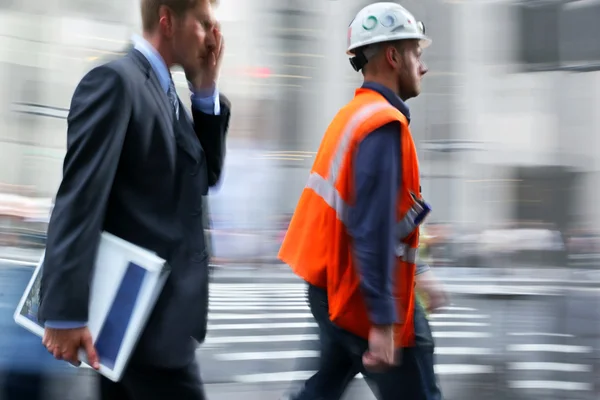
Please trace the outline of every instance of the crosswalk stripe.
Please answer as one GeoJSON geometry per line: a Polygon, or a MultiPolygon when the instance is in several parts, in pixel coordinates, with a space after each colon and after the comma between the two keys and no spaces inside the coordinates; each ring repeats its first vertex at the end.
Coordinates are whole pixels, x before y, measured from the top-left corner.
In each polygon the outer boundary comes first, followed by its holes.
{"type": "Polygon", "coordinates": [[[537,332],[539,333],[533,332],[515,332],[511,333],[508,333],[509,336],[531,336],[552,337],[574,338],[575,336],[571,334],[549,333],[537,332]]]}
{"type": "Polygon", "coordinates": [[[548,390],[578,391],[589,391],[593,390],[593,384],[588,383],[568,381],[534,380],[520,380],[518,381],[508,381],[508,386],[514,389],[525,389],[548,390]]]}
{"type": "Polygon", "coordinates": [[[492,355],[494,351],[490,348],[466,347],[439,347],[435,346],[435,354],[438,355],[492,355]]]}
{"type": "Polygon", "coordinates": [[[222,306],[228,305],[231,306],[267,306],[271,305],[286,306],[297,306],[306,305],[306,301],[279,301],[275,302],[264,299],[254,299],[243,301],[238,300],[234,301],[230,300],[212,300],[212,298],[208,304],[222,306]]]}
{"type": "Polygon", "coordinates": [[[507,351],[512,352],[547,352],[570,353],[577,353],[581,354],[594,352],[593,351],[592,347],[572,345],[548,344],[516,344],[507,346],[507,351]]]}
{"type": "Polygon", "coordinates": [[[454,339],[458,338],[462,339],[469,338],[475,339],[476,338],[487,338],[491,337],[491,334],[486,332],[467,332],[455,331],[437,332],[433,331],[432,334],[434,338],[454,339]]]}
{"type": "MultiPolygon", "coordinates": [[[[280,382],[284,382],[301,381],[306,380],[312,376],[316,371],[289,371],[287,372],[264,373],[254,374],[238,375],[234,377],[234,380],[239,383],[257,383],[280,382]]],[[[435,370],[436,374],[443,375],[463,375],[486,374],[494,373],[494,367],[483,365],[457,364],[447,364],[445,365],[436,365],[435,370]]],[[[360,373],[356,376],[359,380],[364,378],[360,373]]]]}
{"type": "MultiPolygon", "coordinates": [[[[278,299],[257,295],[251,297],[245,296],[238,296],[224,295],[219,297],[211,295],[210,300],[210,304],[221,306],[229,305],[244,306],[307,306],[307,301],[305,296],[292,295],[278,299]]],[[[477,309],[469,307],[443,307],[435,312],[440,313],[447,311],[463,311],[472,312],[477,311],[477,309]]],[[[461,317],[465,314],[453,314],[461,317]]]]}
{"type": "Polygon", "coordinates": [[[212,331],[217,330],[249,330],[256,329],[254,330],[267,329],[271,330],[276,329],[308,328],[314,328],[318,326],[316,322],[292,322],[290,323],[251,323],[229,324],[217,324],[213,325],[209,324],[208,329],[212,331]]]}
{"type": "Polygon", "coordinates": [[[207,337],[205,343],[212,345],[213,344],[251,343],[260,343],[283,342],[290,342],[311,341],[318,340],[318,335],[314,334],[303,334],[299,335],[269,335],[247,336],[221,336],[213,337],[211,336],[207,337]]]}
{"type": "MultiPolygon", "coordinates": [[[[212,345],[217,344],[252,343],[290,342],[311,341],[318,340],[319,336],[316,334],[300,334],[296,335],[262,335],[240,336],[208,336],[205,343],[212,345]]],[[[488,333],[482,332],[433,332],[433,338],[486,338],[492,336],[488,333]]]]}
{"type": "Polygon", "coordinates": [[[534,370],[539,371],[548,371],[571,372],[591,372],[593,369],[591,365],[581,364],[562,363],[550,362],[514,362],[508,364],[508,368],[514,370],[526,370],[530,371],[534,370]]]}
{"type": "Polygon", "coordinates": [[[233,310],[245,311],[256,310],[296,310],[300,311],[309,309],[308,305],[297,306],[290,306],[268,305],[261,306],[251,305],[244,306],[230,305],[210,305],[208,310],[216,310],[220,311],[233,310]]]}
{"type": "MultiPolygon", "coordinates": [[[[209,329],[213,330],[242,329],[276,329],[299,328],[317,327],[318,325],[314,322],[293,322],[287,323],[265,322],[260,324],[254,323],[221,324],[209,324],[209,329]]],[[[429,326],[438,327],[485,327],[491,325],[488,323],[473,322],[439,321],[431,321],[429,326]]],[[[232,320],[239,319],[246,319],[244,318],[231,318],[232,320]]]]}
{"type": "Polygon", "coordinates": [[[241,320],[274,319],[314,319],[313,315],[309,312],[303,313],[282,313],[260,314],[245,314],[223,313],[219,314],[209,313],[208,320],[241,320]]]}
{"type": "Polygon", "coordinates": [[[236,291],[236,293],[228,292],[210,293],[210,298],[232,298],[243,299],[260,297],[271,298],[306,298],[306,294],[305,291],[297,291],[299,292],[291,291],[282,292],[276,291],[270,291],[266,292],[262,291],[244,292],[246,291],[236,291]]]}
{"type": "Polygon", "coordinates": [[[218,360],[223,361],[242,361],[265,360],[279,360],[288,359],[311,358],[316,358],[320,356],[320,352],[311,350],[299,350],[295,351],[287,351],[265,352],[253,352],[231,353],[216,354],[214,357],[218,360]]]}
{"type": "Polygon", "coordinates": [[[440,313],[437,313],[429,315],[429,319],[485,319],[489,318],[489,315],[477,314],[458,314],[440,313]]]}
{"type": "Polygon", "coordinates": [[[298,290],[299,289],[306,290],[307,284],[302,282],[298,283],[282,283],[279,282],[275,283],[211,283],[211,290],[224,290],[228,289],[243,290],[248,290],[250,291],[262,289],[275,290],[284,289],[287,291],[294,289],[298,290]]]}
{"type": "Polygon", "coordinates": [[[472,312],[477,311],[477,309],[470,307],[462,307],[452,306],[448,306],[446,307],[440,307],[439,310],[442,311],[468,311],[472,312]]]}
{"type": "Polygon", "coordinates": [[[433,327],[481,327],[490,326],[490,324],[488,323],[476,322],[467,322],[445,321],[430,321],[429,324],[433,327]]]}
{"type": "MultiPolygon", "coordinates": [[[[319,351],[311,350],[295,350],[291,351],[277,351],[255,352],[246,352],[224,353],[215,354],[214,358],[221,361],[245,361],[268,360],[281,360],[307,358],[317,358],[321,355],[319,351]]],[[[493,354],[492,349],[487,348],[465,347],[437,347],[435,350],[436,355],[489,355],[493,354]]]]}

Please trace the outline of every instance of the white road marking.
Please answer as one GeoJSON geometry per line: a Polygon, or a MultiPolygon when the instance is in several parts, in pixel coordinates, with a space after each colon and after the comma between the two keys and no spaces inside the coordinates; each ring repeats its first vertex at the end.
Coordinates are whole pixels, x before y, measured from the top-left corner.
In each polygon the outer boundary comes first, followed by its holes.
{"type": "Polygon", "coordinates": [[[290,311],[295,310],[302,311],[309,310],[308,305],[296,306],[280,306],[276,305],[264,306],[255,306],[251,305],[247,306],[225,305],[210,305],[208,310],[215,311],[222,311],[235,310],[239,311],[264,310],[264,311],[271,310],[288,310],[290,311]]]}
{"type": "Polygon", "coordinates": [[[310,358],[317,358],[321,355],[319,351],[305,350],[298,350],[296,351],[284,351],[262,352],[251,352],[231,353],[215,354],[214,358],[221,361],[240,361],[263,360],[282,360],[287,359],[310,358]]]}
{"type": "Polygon", "coordinates": [[[576,336],[569,334],[551,333],[533,332],[516,332],[512,333],[508,333],[509,336],[531,336],[552,337],[557,337],[572,338],[576,336]]]}
{"type": "Polygon", "coordinates": [[[489,355],[493,354],[492,349],[488,348],[464,347],[435,347],[435,355],[489,355]]]}
{"type": "Polygon", "coordinates": [[[299,335],[268,335],[246,336],[231,336],[207,337],[205,343],[212,345],[217,344],[251,343],[289,342],[314,341],[319,339],[317,334],[301,334],[299,335]]]}
{"type": "Polygon", "coordinates": [[[569,345],[549,344],[517,344],[513,345],[507,345],[507,351],[514,352],[546,352],[569,353],[577,353],[582,354],[586,353],[590,353],[594,350],[590,347],[584,346],[569,345]]]}
{"type": "Polygon", "coordinates": [[[305,300],[287,301],[289,300],[277,300],[267,299],[261,298],[263,299],[249,299],[245,300],[237,299],[210,300],[209,304],[219,306],[263,306],[273,305],[286,306],[298,306],[307,304],[305,300]]]}
{"type": "Polygon", "coordinates": [[[591,365],[581,364],[560,363],[552,362],[515,362],[511,363],[508,363],[508,368],[513,370],[542,371],[576,372],[591,372],[593,369],[591,365]]]}
{"type": "Polygon", "coordinates": [[[209,321],[214,320],[240,320],[275,319],[314,319],[313,315],[308,312],[303,313],[281,313],[263,314],[259,314],[227,313],[215,314],[209,313],[208,317],[209,321]]]}
{"type": "Polygon", "coordinates": [[[295,322],[277,323],[271,322],[273,323],[252,323],[230,324],[222,324],[208,325],[208,330],[212,331],[217,330],[258,330],[263,329],[267,330],[278,329],[286,329],[309,328],[315,328],[319,325],[314,322],[295,322]]]}
{"type": "MultiPolygon", "coordinates": [[[[289,342],[313,341],[318,339],[318,334],[299,334],[297,335],[263,335],[241,336],[210,336],[206,338],[206,343],[211,345],[218,344],[249,343],[289,342]]],[[[485,338],[490,337],[490,334],[482,332],[433,332],[433,338],[485,338]]]]}
{"type": "Polygon", "coordinates": [[[467,322],[445,321],[431,321],[430,320],[429,325],[433,327],[481,327],[490,326],[490,324],[488,323],[476,322],[467,322]]]}
{"type": "Polygon", "coordinates": [[[589,391],[593,390],[593,385],[590,383],[563,381],[535,380],[525,380],[521,381],[509,381],[508,383],[509,387],[516,389],[526,389],[549,390],[580,391],[589,391]]]}
{"type": "MultiPolygon", "coordinates": [[[[295,350],[293,351],[275,351],[253,352],[220,353],[213,356],[216,359],[222,361],[244,361],[267,360],[281,360],[305,358],[317,358],[321,355],[319,351],[311,350],[295,350]]],[[[439,347],[435,349],[436,355],[489,355],[493,354],[492,350],[487,348],[461,347],[439,347]]]]}
{"type": "Polygon", "coordinates": [[[430,316],[429,314],[429,319],[485,319],[489,318],[489,315],[477,314],[431,314],[430,316]]]}
{"type": "MultiPolygon", "coordinates": [[[[311,377],[314,373],[314,371],[291,371],[289,372],[266,373],[239,375],[234,377],[234,381],[241,383],[257,383],[302,381],[311,377]]],[[[440,375],[462,375],[485,374],[493,373],[494,371],[493,367],[482,365],[454,364],[448,364],[441,366],[436,366],[436,373],[440,375]]],[[[356,378],[361,379],[365,378],[359,373],[356,378]]]]}
{"type": "Polygon", "coordinates": [[[432,334],[434,338],[486,338],[491,337],[491,334],[483,332],[463,332],[459,331],[441,332],[437,332],[433,331],[432,334]]]}
{"type": "Polygon", "coordinates": [[[477,309],[469,307],[462,307],[452,306],[448,306],[446,307],[441,307],[437,310],[442,311],[469,311],[473,312],[478,310],[477,309]]]}
{"type": "Polygon", "coordinates": [[[14,265],[31,267],[35,266],[36,262],[29,261],[25,261],[13,259],[5,258],[0,258],[0,263],[14,265]]]}

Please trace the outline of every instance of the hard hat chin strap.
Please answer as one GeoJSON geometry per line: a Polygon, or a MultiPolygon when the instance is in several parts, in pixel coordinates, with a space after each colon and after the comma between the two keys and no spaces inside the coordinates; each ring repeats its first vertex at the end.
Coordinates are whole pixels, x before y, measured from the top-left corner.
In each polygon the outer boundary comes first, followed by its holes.
{"type": "Polygon", "coordinates": [[[361,71],[368,62],[368,60],[364,54],[361,50],[359,50],[355,52],[355,56],[353,57],[349,60],[354,70],[358,72],[361,71]]]}
{"type": "Polygon", "coordinates": [[[354,57],[350,58],[350,63],[357,72],[363,69],[365,65],[370,61],[368,60],[375,56],[380,48],[379,44],[373,44],[360,48],[356,49],[354,53],[354,57]]]}

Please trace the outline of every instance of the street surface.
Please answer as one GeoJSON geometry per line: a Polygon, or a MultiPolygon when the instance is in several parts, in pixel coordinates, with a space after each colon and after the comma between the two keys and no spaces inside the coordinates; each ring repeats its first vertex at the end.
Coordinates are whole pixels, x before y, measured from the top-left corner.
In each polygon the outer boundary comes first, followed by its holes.
{"type": "MultiPolygon", "coordinates": [[[[447,399],[486,397],[496,399],[596,399],[594,385],[600,384],[599,376],[598,349],[600,345],[600,299],[597,291],[579,287],[557,293],[557,283],[504,277],[505,281],[481,283],[465,277],[462,283],[459,277],[447,285],[454,289],[451,306],[429,317],[436,341],[437,369],[447,399]],[[481,295],[474,289],[484,286],[495,288],[491,296],[481,295]]],[[[230,271],[218,269],[210,293],[209,336],[198,352],[205,382],[230,382],[266,385],[271,383],[288,384],[293,387],[311,375],[317,367],[318,341],[316,326],[306,305],[304,284],[284,270],[272,272],[267,280],[254,269],[230,271]]]]}
{"type": "MultiPolygon", "coordinates": [[[[466,271],[457,269],[454,274],[445,270],[439,270],[451,293],[452,305],[430,317],[437,348],[437,370],[446,399],[535,399],[596,400],[600,381],[600,298],[597,284],[588,279],[588,286],[582,285],[577,274],[556,271],[533,277],[519,276],[469,276],[466,271]],[[570,288],[565,289],[565,282],[571,282],[570,288]]],[[[305,286],[286,268],[227,268],[215,268],[212,281],[209,321],[209,334],[206,341],[198,350],[201,371],[210,399],[276,400],[288,390],[296,387],[316,369],[319,354],[316,327],[305,301],[305,286]]],[[[79,378],[67,376],[49,383],[49,390],[62,400],[95,399],[92,395],[95,382],[89,371],[81,371],[79,378]]],[[[362,379],[358,377],[346,400],[373,399],[362,379]]],[[[9,299],[2,292],[2,308],[13,309],[18,299],[9,299]]],[[[21,270],[28,267],[0,265],[0,272],[17,268],[21,270]]]]}

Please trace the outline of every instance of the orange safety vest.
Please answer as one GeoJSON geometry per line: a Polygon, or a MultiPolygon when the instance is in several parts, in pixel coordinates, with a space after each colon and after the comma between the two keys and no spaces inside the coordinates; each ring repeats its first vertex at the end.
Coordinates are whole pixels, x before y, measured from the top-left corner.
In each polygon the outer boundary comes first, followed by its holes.
{"type": "Polygon", "coordinates": [[[397,120],[400,125],[402,164],[402,182],[397,201],[397,263],[394,295],[399,322],[395,327],[395,342],[397,347],[409,347],[414,345],[414,282],[416,269],[415,260],[419,243],[419,224],[414,218],[424,210],[421,203],[419,167],[416,150],[406,117],[377,92],[366,88],[361,88],[356,91],[354,99],[339,111],[327,130],[319,149],[306,186],[301,195],[279,253],[279,258],[291,267],[295,273],[312,285],[327,289],[330,320],[337,326],[363,338],[367,339],[371,327],[365,303],[360,291],[360,278],[355,266],[350,236],[347,229],[347,211],[353,205],[354,189],[353,172],[354,158],[358,144],[370,133],[382,126],[397,120]]]}

